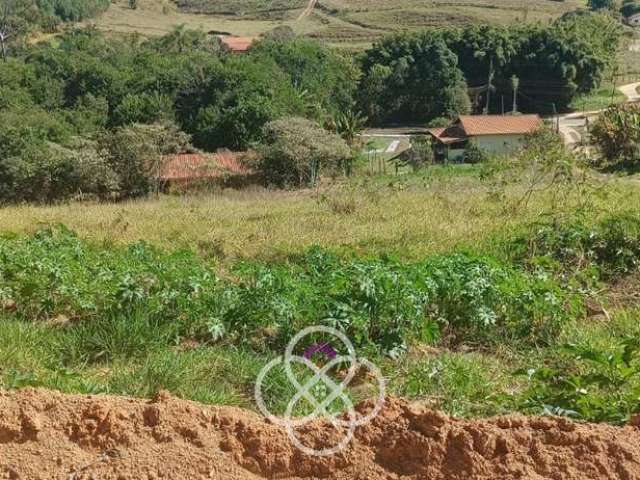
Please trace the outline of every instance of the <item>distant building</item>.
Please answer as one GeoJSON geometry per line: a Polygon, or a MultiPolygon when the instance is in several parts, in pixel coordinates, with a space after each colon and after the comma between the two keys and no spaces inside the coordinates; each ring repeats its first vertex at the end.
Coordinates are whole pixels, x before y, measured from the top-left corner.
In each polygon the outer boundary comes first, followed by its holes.
{"type": "Polygon", "coordinates": [[[252,171],[242,163],[242,154],[224,150],[214,154],[197,153],[191,154],[179,154],[165,156],[158,176],[161,183],[166,187],[187,188],[194,185],[211,184],[243,183],[248,178],[252,176],[252,171]]]}
{"type": "Polygon", "coordinates": [[[638,12],[626,18],[625,21],[628,25],[635,27],[640,27],[640,12],[638,12]]]}
{"type": "Polygon", "coordinates": [[[543,123],[541,118],[537,114],[531,115],[463,115],[447,127],[427,129],[433,139],[436,161],[463,161],[466,147],[471,140],[481,149],[487,153],[493,155],[506,154],[518,149],[527,134],[533,133],[541,127],[543,123]]]}
{"type": "Polygon", "coordinates": [[[246,53],[250,49],[252,45],[257,39],[257,37],[241,37],[226,35],[218,35],[217,37],[220,41],[223,48],[231,53],[238,54],[242,54],[246,53]]]}

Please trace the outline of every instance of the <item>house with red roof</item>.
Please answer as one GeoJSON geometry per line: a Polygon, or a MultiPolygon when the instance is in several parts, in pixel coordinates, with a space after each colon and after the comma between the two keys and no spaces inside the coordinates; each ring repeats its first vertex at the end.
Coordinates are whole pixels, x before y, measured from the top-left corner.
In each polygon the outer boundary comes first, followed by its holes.
{"type": "Polygon", "coordinates": [[[218,35],[221,44],[223,49],[231,53],[236,54],[243,54],[249,51],[252,45],[257,39],[257,37],[244,37],[228,35],[218,35]]]}
{"type": "Polygon", "coordinates": [[[164,156],[158,177],[159,182],[166,187],[187,188],[194,185],[240,183],[253,176],[253,172],[242,161],[243,154],[226,150],[222,150],[214,154],[196,153],[170,155],[164,156]]]}
{"type": "Polygon", "coordinates": [[[510,153],[518,149],[522,144],[526,136],[542,128],[543,122],[539,115],[535,114],[528,115],[463,115],[446,127],[428,129],[428,134],[433,138],[436,160],[443,161],[463,161],[466,147],[472,142],[489,155],[502,155],[510,153]]]}

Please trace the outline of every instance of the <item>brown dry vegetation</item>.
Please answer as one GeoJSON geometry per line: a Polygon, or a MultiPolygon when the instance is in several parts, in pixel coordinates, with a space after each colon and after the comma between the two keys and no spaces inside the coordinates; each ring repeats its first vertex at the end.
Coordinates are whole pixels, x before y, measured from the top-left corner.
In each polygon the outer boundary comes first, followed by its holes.
{"type": "MultiPolygon", "coordinates": [[[[497,235],[536,219],[548,209],[548,197],[536,194],[528,205],[516,210],[511,208],[522,196],[522,187],[510,187],[503,198],[493,198],[491,187],[472,175],[459,175],[465,168],[442,169],[443,175],[427,174],[407,179],[391,176],[380,179],[323,188],[318,191],[279,192],[260,189],[240,191],[228,190],[216,193],[178,197],[170,196],[119,203],[73,203],[54,206],[10,206],[0,209],[0,229],[5,232],[32,232],[44,226],[64,224],[84,238],[123,244],[141,240],[170,249],[183,247],[205,249],[214,248],[228,260],[240,257],[263,259],[298,253],[313,245],[334,249],[351,249],[364,253],[394,253],[409,259],[421,258],[430,254],[450,251],[459,246],[476,246],[485,244],[497,235]]],[[[640,199],[629,182],[621,183],[605,199],[593,198],[601,215],[640,205],[640,199]]]]}
{"type": "Polygon", "coordinates": [[[146,35],[158,35],[166,33],[182,23],[189,28],[231,33],[237,35],[259,35],[279,25],[285,24],[291,26],[299,34],[326,40],[332,43],[351,45],[364,45],[390,32],[407,30],[436,25],[457,25],[478,22],[503,23],[514,23],[524,21],[547,21],[582,6],[582,2],[575,0],[560,2],[549,0],[536,0],[524,3],[519,0],[502,0],[496,3],[485,0],[437,0],[430,2],[418,0],[366,0],[327,0],[319,2],[311,15],[298,19],[308,3],[304,0],[284,0],[268,4],[254,0],[182,0],[175,2],[167,0],[140,0],[137,10],[130,9],[126,0],[116,0],[109,10],[94,22],[99,28],[107,31],[125,33],[136,32],[146,35]]]}

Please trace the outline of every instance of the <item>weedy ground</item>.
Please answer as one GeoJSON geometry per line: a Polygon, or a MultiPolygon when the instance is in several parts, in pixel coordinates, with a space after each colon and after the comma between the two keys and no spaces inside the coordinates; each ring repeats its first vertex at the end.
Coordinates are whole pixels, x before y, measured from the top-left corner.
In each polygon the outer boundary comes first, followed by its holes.
{"type": "MultiPolygon", "coordinates": [[[[64,391],[149,396],[164,388],[188,399],[253,408],[253,386],[259,370],[283,349],[288,337],[305,326],[321,323],[345,330],[360,352],[382,367],[392,393],[422,401],[456,415],[477,416],[513,411],[561,413],[580,419],[621,423],[640,408],[640,358],[637,261],[640,256],[640,192],[633,180],[595,177],[563,192],[534,191],[528,202],[524,183],[495,184],[481,166],[451,166],[400,176],[361,177],[303,192],[222,191],[183,198],[168,196],[122,204],[71,203],[66,205],[5,207],[0,210],[0,317],[0,386],[9,389],[33,384],[64,391]]],[[[267,398],[281,412],[293,393],[282,372],[275,372],[266,382],[267,398]]],[[[367,396],[367,380],[355,395],[367,396]]]]}

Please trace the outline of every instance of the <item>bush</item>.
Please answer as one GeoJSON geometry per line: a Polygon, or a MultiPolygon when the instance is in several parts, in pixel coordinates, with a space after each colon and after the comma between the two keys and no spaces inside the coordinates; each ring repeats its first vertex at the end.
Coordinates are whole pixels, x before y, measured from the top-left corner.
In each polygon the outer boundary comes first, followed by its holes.
{"type": "Polygon", "coordinates": [[[293,117],[274,121],[265,126],[265,142],[260,148],[260,158],[257,168],[268,184],[272,184],[280,187],[293,186],[299,187],[315,185],[322,174],[338,172],[340,166],[348,161],[352,154],[350,149],[342,138],[323,129],[316,123],[306,119],[293,117]]]}
{"type": "Polygon", "coordinates": [[[536,225],[534,232],[527,232],[509,243],[512,258],[516,261],[530,265],[545,264],[551,263],[558,270],[572,274],[583,272],[598,278],[609,279],[625,275],[637,269],[640,256],[640,216],[634,213],[608,217],[593,226],[580,219],[560,225],[554,222],[536,225]]]}
{"type": "Polygon", "coordinates": [[[616,340],[613,346],[605,349],[584,345],[564,345],[557,356],[545,366],[532,369],[525,372],[529,379],[528,389],[522,394],[518,408],[539,413],[570,416],[584,421],[597,422],[627,423],[633,414],[640,412],[640,344],[636,338],[629,337],[616,340]]]}
{"type": "Polygon", "coordinates": [[[610,107],[600,115],[598,119],[593,125],[590,132],[592,140],[597,145],[603,157],[597,164],[602,165],[609,165],[627,167],[637,167],[640,161],[640,106],[634,105],[617,105],[610,107]]]}
{"type": "Polygon", "coordinates": [[[184,152],[190,148],[190,137],[182,132],[174,124],[163,124],[147,125],[136,124],[126,127],[121,127],[112,132],[104,134],[99,141],[99,146],[108,158],[108,162],[112,170],[118,173],[118,182],[119,198],[125,198],[142,196],[160,188],[159,175],[164,155],[184,152]]]}
{"type": "Polygon", "coordinates": [[[470,141],[465,148],[464,155],[464,160],[465,162],[474,164],[478,163],[482,163],[488,160],[488,156],[486,151],[482,150],[474,141],[470,141]]]}
{"type": "Polygon", "coordinates": [[[33,201],[47,203],[68,199],[81,194],[103,198],[111,198],[119,192],[118,177],[108,164],[106,159],[90,148],[84,147],[78,150],[73,150],[53,144],[23,150],[21,157],[9,157],[4,163],[5,179],[4,187],[0,195],[1,200],[13,202],[33,201]]]}
{"type": "Polygon", "coordinates": [[[551,280],[525,274],[488,258],[460,254],[430,258],[415,264],[404,264],[388,260],[342,259],[315,248],[294,263],[269,265],[242,262],[233,269],[234,279],[220,280],[206,262],[189,252],[164,253],[141,242],[125,248],[95,246],[82,241],[70,232],[62,228],[38,232],[34,237],[0,238],[0,304],[15,305],[15,314],[30,319],[66,318],[72,322],[101,322],[92,328],[96,331],[121,331],[121,321],[128,315],[135,319],[137,328],[156,328],[169,338],[188,336],[202,341],[247,344],[256,349],[282,348],[293,335],[306,326],[321,324],[332,326],[344,332],[359,346],[370,347],[395,355],[401,354],[411,342],[434,342],[441,338],[451,342],[493,343],[499,337],[534,342],[546,342],[572,313],[572,299],[551,280]]]}
{"type": "Polygon", "coordinates": [[[432,164],[434,160],[434,155],[431,138],[423,135],[421,136],[412,136],[410,140],[411,148],[408,153],[407,163],[414,169],[419,169],[424,167],[424,166],[432,164]]]}

